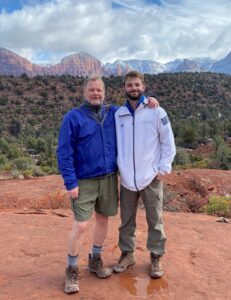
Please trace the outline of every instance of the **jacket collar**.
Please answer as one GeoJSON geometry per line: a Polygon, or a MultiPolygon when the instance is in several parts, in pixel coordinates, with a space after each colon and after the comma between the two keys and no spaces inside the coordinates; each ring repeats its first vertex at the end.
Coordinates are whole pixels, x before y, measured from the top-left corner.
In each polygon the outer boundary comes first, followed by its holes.
{"type": "Polygon", "coordinates": [[[80,110],[82,111],[86,114],[97,120],[95,121],[101,122],[105,115],[106,110],[104,105],[103,104],[95,106],[90,103],[89,102],[85,100],[79,107],[80,110]]]}
{"type": "Polygon", "coordinates": [[[134,110],[130,104],[128,100],[127,101],[125,104],[125,107],[127,107],[132,116],[133,116],[135,112],[138,108],[138,106],[139,108],[141,104],[142,108],[146,103],[146,97],[143,95],[142,95],[137,102],[136,110],[134,112],[134,110]]]}

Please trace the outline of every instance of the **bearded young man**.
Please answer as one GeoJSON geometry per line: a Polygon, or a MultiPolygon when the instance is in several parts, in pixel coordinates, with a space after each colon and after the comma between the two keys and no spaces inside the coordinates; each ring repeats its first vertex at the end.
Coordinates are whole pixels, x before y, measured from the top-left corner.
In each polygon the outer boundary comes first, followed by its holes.
{"type": "Polygon", "coordinates": [[[119,108],[115,114],[118,156],[117,157],[117,164],[120,172],[121,184],[120,204],[121,216],[121,225],[119,228],[119,246],[122,252],[119,261],[114,267],[114,272],[122,272],[135,263],[135,242],[136,216],[139,196],[142,198],[146,212],[146,217],[148,228],[147,248],[150,252],[150,276],[153,278],[158,278],[163,276],[163,271],[160,260],[161,256],[165,253],[165,245],[166,237],[164,232],[162,216],[163,206],[163,188],[161,176],[171,172],[171,164],[174,158],[176,151],[172,129],[167,114],[163,108],[151,109],[146,105],[146,98],[143,94],[145,90],[144,78],[142,74],[135,71],[131,71],[125,75],[124,82],[124,90],[127,101],[125,105],[119,108]]]}

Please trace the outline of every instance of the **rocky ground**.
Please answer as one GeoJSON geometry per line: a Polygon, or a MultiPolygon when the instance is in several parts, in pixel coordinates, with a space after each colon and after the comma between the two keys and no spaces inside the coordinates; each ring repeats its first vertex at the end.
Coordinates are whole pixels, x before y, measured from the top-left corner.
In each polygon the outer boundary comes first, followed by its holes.
{"type": "MultiPolygon", "coordinates": [[[[50,176],[27,180],[10,180],[0,181],[0,234],[1,238],[0,257],[0,299],[64,299],[69,298],[85,300],[118,299],[178,299],[207,299],[212,300],[231,299],[231,275],[230,271],[231,259],[231,223],[216,222],[219,217],[187,212],[197,204],[207,200],[210,194],[231,195],[231,171],[203,170],[187,170],[174,172],[165,178],[165,208],[169,210],[164,213],[165,230],[168,238],[166,255],[162,258],[165,274],[162,279],[153,280],[148,277],[149,259],[149,254],[146,248],[146,236],[147,230],[144,210],[140,207],[137,218],[137,240],[136,249],[137,263],[123,274],[113,274],[109,279],[101,280],[87,272],[87,258],[91,243],[91,231],[94,220],[90,222],[79,260],[80,270],[80,292],[76,295],[68,296],[63,293],[63,284],[66,254],[66,241],[72,222],[72,215],[68,207],[68,200],[65,194],[62,181],[59,176],[50,176]]],[[[117,245],[119,220],[119,215],[110,219],[109,232],[105,243],[103,255],[106,264],[112,266],[116,261],[119,255],[119,250],[117,245]]]]}

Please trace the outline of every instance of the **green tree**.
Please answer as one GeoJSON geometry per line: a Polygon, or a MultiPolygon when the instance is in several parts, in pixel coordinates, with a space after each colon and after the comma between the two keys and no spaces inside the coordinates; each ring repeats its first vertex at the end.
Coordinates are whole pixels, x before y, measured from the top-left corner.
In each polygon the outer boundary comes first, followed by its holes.
{"type": "Polygon", "coordinates": [[[37,140],[35,149],[37,154],[44,153],[46,148],[46,143],[44,138],[39,137],[37,140]]]}
{"type": "Polygon", "coordinates": [[[231,151],[229,147],[224,143],[223,142],[218,148],[215,154],[216,163],[218,164],[218,168],[225,170],[227,170],[231,169],[231,151]]]}
{"type": "Polygon", "coordinates": [[[190,157],[189,155],[185,149],[179,148],[177,146],[177,150],[176,155],[174,159],[174,164],[177,165],[182,165],[192,162],[190,161],[190,157]]]}
{"type": "Polygon", "coordinates": [[[14,168],[15,168],[20,171],[25,171],[33,168],[34,166],[35,168],[35,164],[33,160],[29,157],[20,157],[15,159],[14,158],[13,164],[14,168]]]}
{"type": "Polygon", "coordinates": [[[11,120],[9,127],[9,133],[13,136],[17,137],[20,134],[21,130],[21,124],[19,120],[12,119],[14,120],[11,120]]]}
{"type": "Polygon", "coordinates": [[[217,152],[220,146],[223,145],[224,145],[224,141],[223,137],[219,135],[215,135],[213,138],[213,143],[215,148],[215,152],[217,152]]]}
{"type": "Polygon", "coordinates": [[[187,144],[191,144],[191,145],[195,142],[196,138],[196,132],[194,128],[188,126],[184,128],[183,129],[182,138],[184,143],[187,144]]]}
{"type": "Polygon", "coordinates": [[[202,141],[206,141],[207,138],[209,133],[209,127],[207,123],[206,122],[202,122],[201,126],[200,127],[200,137],[202,141]]]}
{"type": "Polygon", "coordinates": [[[0,105],[2,106],[6,106],[8,102],[8,98],[4,96],[5,97],[0,97],[0,105]]]}

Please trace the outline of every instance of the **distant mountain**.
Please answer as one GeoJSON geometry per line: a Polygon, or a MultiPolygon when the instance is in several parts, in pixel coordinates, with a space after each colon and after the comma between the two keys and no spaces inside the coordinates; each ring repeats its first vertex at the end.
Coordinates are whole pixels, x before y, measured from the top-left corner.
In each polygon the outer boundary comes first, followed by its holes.
{"type": "Polygon", "coordinates": [[[177,59],[171,62],[164,64],[151,60],[139,60],[135,59],[125,60],[117,60],[113,63],[107,63],[103,66],[102,62],[95,57],[85,52],[81,52],[64,57],[59,64],[43,66],[34,64],[28,60],[7,49],[0,48],[0,75],[10,75],[19,76],[24,73],[31,77],[38,75],[61,75],[84,76],[92,73],[107,76],[113,75],[117,76],[121,76],[132,70],[136,70],[143,73],[152,74],[171,72],[206,72],[208,71],[229,74],[231,74],[231,52],[224,58],[218,61],[213,60],[209,58],[177,59]]]}
{"type": "Polygon", "coordinates": [[[195,58],[193,59],[177,59],[172,62],[165,64],[165,68],[164,71],[167,72],[197,72],[210,71],[210,70],[212,66],[216,61],[209,58],[195,58]]]}
{"type": "Polygon", "coordinates": [[[171,62],[166,63],[164,66],[165,66],[164,71],[168,73],[169,72],[175,72],[175,71],[181,63],[182,63],[183,59],[177,59],[171,62]]]}
{"type": "Polygon", "coordinates": [[[67,75],[65,74],[76,76],[85,76],[92,73],[96,73],[102,75],[102,63],[98,59],[91,55],[86,53],[82,52],[64,57],[59,64],[52,65],[48,66],[44,66],[33,64],[28,60],[7,49],[0,48],[0,75],[10,75],[19,76],[24,73],[31,77],[38,75],[67,75]]]}
{"type": "Polygon", "coordinates": [[[55,65],[44,68],[44,73],[48,75],[66,75],[66,74],[74,76],[87,76],[87,75],[92,73],[102,75],[102,63],[97,59],[93,56],[87,53],[81,52],[80,53],[67,56],[62,59],[60,63],[55,65]]]}
{"type": "Polygon", "coordinates": [[[127,73],[128,71],[132,70],[136,70],[142,73],[153,74],[155,74],[162,73],[164,69],[164,64],[159,63],[151,60],[142,60],[132,59],[130,60],[118,60],[113,63],[107,63],[104,67],[104,74],[108,76],[112,74],[115,75],[123,75],[127,73]]]}
{"type": "Polygon", "coordinates": [[[43,68],[37,65],[33,64],[28,60],[24,58],[9,50],[2,48],[0,48],[0,74],[3,75],[10,75],[19,76],[24,73],[25,73],[29,76],[34,76],[38,74],[42,74],[43,72],[42,70],[43,68]]]}
{"type": "Polygon", "coordinates": [[[231,74],[231,51],[227,56],[213,64],[212,68],[211,69],[212,72],[221,73],[231,74]]]}
{"type": "Polygon", "coordinates": [[[195,60],[185,59],[178,65],[178,66],[175,70],[174,72],[200,72],[201,70],[200,66],[199,66],[195,60]]]}
{"type": "Polygon", "coordinates": [[[197,62],[196,63],[200,66],[202,72],[203,71],[210,71],[211,69],[211,68],[216,61],[216,60],[206,57],[202,57],[204,58],[196,58],[193,60],[197,62]]]}
{"type": "Polygon", "coordinates": [[[121,76],[125,74],[131,70],[132,70],[131,66],[124,61],[120,60],[117,60],[113,63],[106,63],[103,69],[103,74],[106,76],[114,75],[117,76],[121,76]]]}

